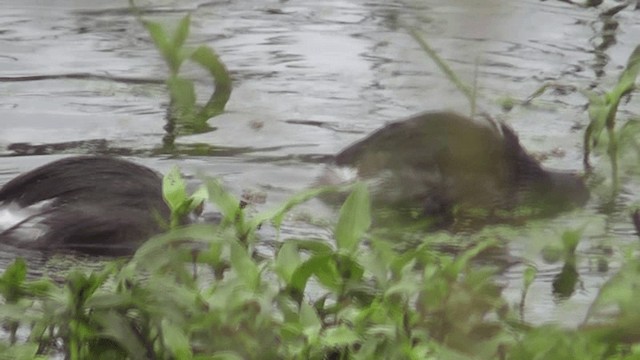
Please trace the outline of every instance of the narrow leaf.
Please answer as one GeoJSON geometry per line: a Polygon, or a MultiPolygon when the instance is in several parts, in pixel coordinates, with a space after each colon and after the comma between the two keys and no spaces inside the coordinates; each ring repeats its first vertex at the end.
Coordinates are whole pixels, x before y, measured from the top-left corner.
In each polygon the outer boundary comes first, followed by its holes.
{"type": "Polygon", "coordinates": [[[174,49],[180,49],[184,44],[189,34],[190,28],[190,14],[188,14],[182,18],[178,24],[173,35],[172,41],[174,49]]]}

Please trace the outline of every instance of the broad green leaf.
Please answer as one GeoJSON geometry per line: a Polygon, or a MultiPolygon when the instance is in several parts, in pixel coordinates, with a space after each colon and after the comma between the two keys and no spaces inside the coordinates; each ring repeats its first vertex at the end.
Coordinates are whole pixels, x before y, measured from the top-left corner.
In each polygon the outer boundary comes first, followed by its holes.
{"type": "Polygon", "coordinates": [[[358,183],[343,205],[340,210],[340,215],[336,229],[335,234],[338,249],[349,253],[354,252],[357,248],[361,239],[371,224],[370,209],[370,204],[368,191],[364,183],[358,183]]]}
{"type": "Polygon", "coordinates": [[[326,329],[321,339],[323,344],[328,347],[335,347],[348,346],[353,344],[359,341],[360,339],[356,332],[344,325],[338,325],[337,327],[333,327],[326,329]]]}
{"type": "Polygon", "coordinates": [[[107,312],[99,312],[94,315],[95,321],[99,324],[101,329],[100,332],[101,335],[110,339],[118,344],[125,349],[131,359],[139,359],[141,360],[145,358],[144,354],[146,353],[145,345],[141,342],[139,337],[132,331],[133,325],[128,318],[125,317],[115,311],[109,311],[107,312]]]}
{"type": "Polygon", "coordinates": [[[233,240],[230,244],[231,250],[231,262],[232,266],[239,278],[243,280],[246,286],[253,291],[257,290],[260,283],[260,273],[257,265],[249,255],[246,249],[237,242],[233,240]]]}
{"type": "Polygon", "coordinates": [[[275,268],[276,273],[284,280],[287,284],[290,283],[292,277],[296,269],[301,263],[300,257],[298,252],[298,248],[293,242],[287,242],[282,245],[276,257],[275,268]]]}
{"type": "Polygon", "coordinates": [[[190,197],[190,201],[191,207],[189,210],[190,212],[201,206],[203,206],[204,202],[208,200],[209,198],[208,190],[207,190],[206,186],[200,186],[190,197]]]}
{"type": "Polygon", "coordinates": [[[192,355],[189,339],[185,333],[178,327],[166,320],[163,320],[161,324],[163,338],[163,342],[169,349],[176,359],[182,360],[191,359],[192,355]]]}
{"type": "Polygon", "coordinates": [[[300,306],[300,323],[303,328],[303,332],[308,338],[313,339],[317,337],[322,328],[322,323],[315,309],[310,305],[307,302],[303,301],[300,306]]]}
{"type": "Polygon", "coordinates": [[[15,285],[23,283],[26,279],[27,270],[27,266],[25,260],[21,257],[17,257],[9,267],[5,269],[0,279],[3,285],[15,285]]]}
{"type": "Polygon", "coordinates": [[[163,194],[164,198],[172,212],[179,208],[187,198],[186,185],[177,166],[173,166],[169,172],[163,177],[163,194]]]}
{"type": "Polygon", "coordinates": [[[19,300],[24,294],[23,287],[26,280],[27,268],[25,260],[19,256],[4,272],[0,278],[0,293],[4,298],[5,301],[9,303],[13,303],[19,300]]]}
{"type": "Polygon", "coordinates": [[[207,190],[209,195],[209,199],[219,208],[224,218],[232,222],[233,222],[235,218],[240,210],[240,200],[235,197],[224,188],[219,179],[207,179],[206,182],[207,190]]]}
{"type": "MultiPolygon", "coordinates": [[[[333,265],[332,254],[328,254],[326,255],[316,255],[311,257],[296,269],[291,278],[290,285],[291,287],[300,293],[304,293],[308,280],[312,275],[320,273],[333,273],[334,278],[338,276],[333,265]]],[[[334,283],[332,287],[336,287],[334,283]]]]}

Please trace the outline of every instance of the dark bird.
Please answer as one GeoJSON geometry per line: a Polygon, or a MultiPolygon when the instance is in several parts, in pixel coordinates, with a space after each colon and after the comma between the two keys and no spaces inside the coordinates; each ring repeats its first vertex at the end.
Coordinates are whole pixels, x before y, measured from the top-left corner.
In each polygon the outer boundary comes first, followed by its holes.
{"type": "MultiPolygon", "coordinates": [[[[373,208],[411,209],[414,216],[431,218],[437,226],[445,226],[451,223],[458,214],[471,213],[480,209],[488,213],[507,212],[523,206],[533,209],[539,214],[551,214],[585,204],[590,195],[582,176],[574,173],[545,169],[523,148],[513,130],[505,124],[484,119],[476,120],[450,112],[420,113],[407,119],[391,123],[343,150],[334,157],[334,164],[339,169],[354,169],[358,177],[370,184],[373,208]]],[[[334,166],[333,173],[340,172],[334,166]]]]}
{"type": "MultiPolygon", "coordinates": [[[[408,208],[414,217],[433,219],[432,223],[440,227],[449,225],[458,214],[482,209],[492,212],[500,210],[511,211],[522,205],[538,209],[546,215],[584,204],[590,196],[582,176],[572,173],[545,169],[522,148],[513,130],[503,123],[473,120],[450,112],[422,113],[388,125],[343,150],[333,158],[333,173],[349,168],[370,184],[374,209],[385,209],[402,214],[408,208]]],[[[0,243],[26,248],[48,250],[71,249],[94,254],[116,255],[129,254],[150,237],[165,230],[171,213],[162,196],[162,177],[153,170],[126,160],[99,156],[80,156],[58,160],[20,175],[0,188],[0,243]]]]}
{"type": "Polygon", "coordinates": [[[161,175],[148,168],[123,159],[94,156],[78,156],[55,161],[20,175],[0,188],[0,243],[32,249],[72,249],[93,254],[118,255],[131,253],[144,241],[163,230],[162,224],[169,221],[170,211],[163,199],[161,175]]]}

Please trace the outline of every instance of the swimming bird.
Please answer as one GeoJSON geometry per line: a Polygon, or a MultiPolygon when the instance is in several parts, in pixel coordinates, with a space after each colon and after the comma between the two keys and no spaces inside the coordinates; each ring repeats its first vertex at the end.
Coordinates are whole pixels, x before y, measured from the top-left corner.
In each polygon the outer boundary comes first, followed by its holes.
{"type": "Polygon", "coordinates": [[[482,211],[486,213],[507,212],[525,206],[544,216],[585,204],[589,197],[589,192],[581,175],[571,172],[548,169],[544,167],[522,147],[515,132],[506,124],[485,119],[474,119],[451,112],[425,112],[389,124],[347,147],[334,157],[330,172],[339,173],[347,169],[369,184],[374,209],[384,208],[393,211],[409,209],[414,217],[432,219],[436,227],[447,226],[460,214],[482,211]]]}
{"type": "Polygon", "coordinates": [[[117,255],[132,253],[139,245],[153,235],[163,231],[163,225],[169,222],[170,211],[162,196],[162,178],[158,173],[144,166],[122,159],[103,156],[76,156],[55,161],[20,175],[0,188],[0,243],[26,248],[48,250],[71,249],[94,254],[117,255]]]}

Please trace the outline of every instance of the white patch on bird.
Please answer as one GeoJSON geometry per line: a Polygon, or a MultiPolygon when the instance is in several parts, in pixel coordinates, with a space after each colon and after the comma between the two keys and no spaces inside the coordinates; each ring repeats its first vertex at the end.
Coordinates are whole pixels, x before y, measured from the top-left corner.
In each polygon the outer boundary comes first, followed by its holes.
{"type": "Polygon", "coordinates": [[[343,185],[351,183],[360,180],[357,169],[353,167],[344,166],[340,167],[336,166],[327,166],[326,168],[320,176],[317,182],[321,185],[343,185]]]}
{"type": "Polygon", "coordinates": [[[11,231],[12,237],[19,240],[19,242],[23,242],[28,243],[37,240],[49,231],[49,227],[42,223],[42,217],[33,217],[16,228],[11,231]]]}
{"type": "Polygon", "coordinates": [[[35,240],[44,234],[49,228],[43,222],[46,216],[46,212],[53,200],[46,200],[27,207],[22,207],[15,203],[4,204],[0,205],[0,232],[10,230],[13,237],[29,241],[35,240]]]}
{"type": "Polygon", "coordinates": [[[5,230],[14,226],[30,217],[34,214],[26,208],[21,207],[13,203],[0,206],[0,230],[5,230]]]}

